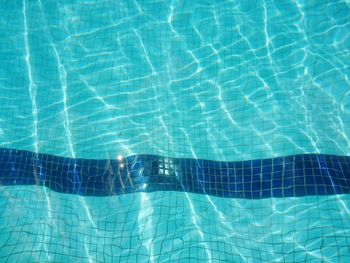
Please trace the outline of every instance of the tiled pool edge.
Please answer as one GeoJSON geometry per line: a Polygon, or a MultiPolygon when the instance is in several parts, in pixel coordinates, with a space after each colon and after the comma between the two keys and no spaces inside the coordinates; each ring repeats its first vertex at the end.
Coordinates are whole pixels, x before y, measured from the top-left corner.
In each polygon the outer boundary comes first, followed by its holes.
{"type": "Polygon", "coordinates": [[[0,148],[0,185],[43,185],[57,192],[87,196],[108,196],[139,192],[170,191],[180,191],[211,195],[229,198],[257,199],[275,197],[292,197],[314,195],[350,194],[350,156],[342,156],[318,154],[305,154],[259,160],[226,162],[165,157],[145,154],[125,157],[121,160],[98,160],[66,158],[47,154],[35,153],[26,151],[0,148]]]}

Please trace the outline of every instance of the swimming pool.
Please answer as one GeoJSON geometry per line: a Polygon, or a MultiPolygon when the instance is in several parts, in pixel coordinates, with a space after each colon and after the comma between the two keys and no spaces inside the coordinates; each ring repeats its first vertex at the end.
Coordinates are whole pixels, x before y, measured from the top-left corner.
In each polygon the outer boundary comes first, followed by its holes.
{"type": "Polygon", "coordinates": [[[46,1],[0,1],[0,33],[0,97],[0,262],[348,262],[350,258],[350,7],[349,1],[211,1],[181,0],[119,1],[66,0],[46,1]]]}

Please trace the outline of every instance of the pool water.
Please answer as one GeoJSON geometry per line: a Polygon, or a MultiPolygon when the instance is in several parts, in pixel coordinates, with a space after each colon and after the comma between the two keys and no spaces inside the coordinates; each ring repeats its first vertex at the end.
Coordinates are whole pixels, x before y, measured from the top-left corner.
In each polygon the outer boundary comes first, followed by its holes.
{"type": "Polygon", "coordinates": [[[1,223],[2,232],[1,241],[6,244],[1,251],[2,258],[10,262],[134,262],[281,262],[336,262],[341,261],[346,263],[349,258],[349,244],[350,212],[346,206],[350,201],[349,195],[318,197],[277,198],[257,200],[229,199],[176,192],[162,192],[129,194],[116,197],[80,197],[76,195],[59,194],[41,187],[27,187],[3,188],[1,195],[1,212],[4,219],[1,223]]]}
{"type": "Polygon", "coordinates": [[[179,0],[125,1],[59,0],[39,1],[0,1],[0,33],[0,98],[0,262],[348,262],[350,258],[350,50],[350,4],[347,0],[331,1],[211,1],[179,0]]]}

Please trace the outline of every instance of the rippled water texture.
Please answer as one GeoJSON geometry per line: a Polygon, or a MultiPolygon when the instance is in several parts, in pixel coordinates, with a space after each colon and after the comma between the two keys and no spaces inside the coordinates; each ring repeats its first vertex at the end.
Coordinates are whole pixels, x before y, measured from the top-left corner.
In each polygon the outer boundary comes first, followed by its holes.
{"type": "Polygon", "coordinates": [[[2,35],[0,58],[3,64],[0,69],[0,88],[2,104],[7,106],[0,109],[0,146],[84,158],[113,158],[120,153],[124,155],[143,153],[158,154],[173,157],[193,157],[217,160],[242,160],[311,152],[350,155],[350,82],[349,77],[350,53],[350,7],[347,1],[259,1],[253,3],[248,1],[133,1],[6,1],[0,5],[5,15],[0,18],[2,35]]]}
{"type": "MultiPolygon", "coordinates": [[[[350,0],[316,1],[176,0],[73,1],[69,0],[12,0],[0,2],[0,148],[23,150],[75,158],[112,159],[141,154],[223,161],[249,160],[308,153],[350,156],[350,0]]],[[[312,196],[250,200],[218,197],[184,192],[162,191],[100,197],[58,193],[42,186],[22,186],[15,179],[0,187],[0,261],[9,262],[258,262],[350,262],[350,195],[312,196]]],[[[24,154],[11,155],[8,149],[7,159],[21,169],[30,169],[45,184],[40,162],[45,160],[45,169],[56,169],[50,156],[41,161],[34,153],[32,162],[20,162],[24,154]]],[[[52,175],[78,174],[65,163],[52,175]]],[[[8,172],[5,177],[16,173],[15,169],[0,159],[0,167],[8,172]]],[[[323,160],[317,163],[322,171],[329,169],[323,160]]],[[[165,177],[172,170],[164,164],[162,170],[165,177]]],[[[331,174],[345,176],[340,167],[331,174]]],[[[58,175],[54,182],[60,184],[58,175]]]]}
{"type": "Polygon", "coordinates": [[[344,236],[349,236],[350,228],[349,209],[344,206],[344,202],[350,203],[349,195],[325,197],[305,197],[299,198],[250,200],[222,198],[175,192],[140,193],[114,197],[81,197],[56,193],[41,187],[21,187],[11,188],[1,187],[0,212],[3,216],[0,226],[5,229],[1,234],[0,245],[6,242],[6,246],[0,252],[0,256],[11,262],[34,262],[201,262],[323,262],[346,262],[350,259],[348,243],[344,242],[344,236]],[[22,244],[18,245],[20,239],[22,244]]]}

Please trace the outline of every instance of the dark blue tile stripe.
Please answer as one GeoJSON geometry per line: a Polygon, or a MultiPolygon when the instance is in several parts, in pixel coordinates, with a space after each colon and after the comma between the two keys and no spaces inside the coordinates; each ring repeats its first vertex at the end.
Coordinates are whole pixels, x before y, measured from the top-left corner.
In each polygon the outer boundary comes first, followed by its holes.
{"type": "Polygon", "coordinates": [[[313,195],[321,195],[344,194],[350,193],[350,157],[318,154],[306,154],[259,160],[231,162],[174,158],[168,158],[152,155],[139,155],[126,157],[122,161],[114,160],[97,160],[65,158],[47,154],[39,154],[26,151],[0,148],[0,185],[43,185],[57,192],[90,196],[107,196],[138,192],[169,191],[181,191],[205,194],[223,197],[255,199],[275,197],[287,197],[313,195]]]}

